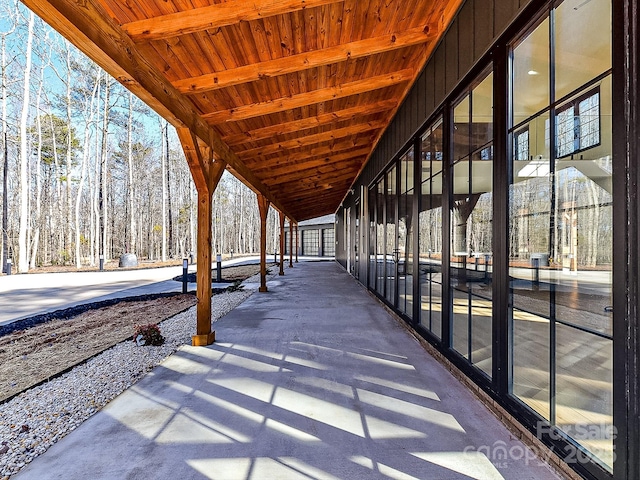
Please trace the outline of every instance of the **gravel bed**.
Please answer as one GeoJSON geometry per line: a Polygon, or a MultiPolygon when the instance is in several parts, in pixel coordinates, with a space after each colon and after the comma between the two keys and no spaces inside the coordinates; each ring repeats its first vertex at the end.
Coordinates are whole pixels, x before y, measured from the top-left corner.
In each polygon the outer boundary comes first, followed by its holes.
{"type": "MultiPolygon", "coordinates": [[[[101,353],[58,378],[29,390],[0,406],[0,479],[6,480],[95,413],[183,345],[191,343],[191,337],[194,331],[196,306],[159,324],[166,342],[161,346],[151,346],[137,347],[133,341],[125,341],[101,353]]],[[[253,290],[239,290],[214,296],[212,300],[212,321],[217,320],[236,307],[252,294],[253,290]]],[[[246,280],[250,282],[259,281],[259,275],[246,280]]]]}

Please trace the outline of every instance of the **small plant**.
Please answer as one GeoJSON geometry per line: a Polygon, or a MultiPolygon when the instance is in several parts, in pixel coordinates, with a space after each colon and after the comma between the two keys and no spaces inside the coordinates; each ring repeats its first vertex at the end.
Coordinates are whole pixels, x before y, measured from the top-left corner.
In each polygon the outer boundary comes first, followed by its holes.
{"type": "Polygon", "coordinates": [[[228,292],[233,292],[241,290],[243,290],[244,286],[241,284],[242,282],[241,280],[237,280],[232,283],[234,284],[226,288],[228,292]]]}
{"type": "Polygon", "coordinates": [[[133,339],[137,344],[139,346],[145,345],[149,345],[158,346],[163,344],[165,340],[161,333],[159,326],[156,324],[151,323],[146,325],[136,325],[134,332],[133,339]]]}

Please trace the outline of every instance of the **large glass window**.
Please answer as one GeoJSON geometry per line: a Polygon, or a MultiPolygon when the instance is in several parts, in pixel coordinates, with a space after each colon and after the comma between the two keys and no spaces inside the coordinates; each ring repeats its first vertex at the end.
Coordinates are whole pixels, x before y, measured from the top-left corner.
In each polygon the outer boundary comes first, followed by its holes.
{"type": "Polygon", "coordinates": [[[422,326],[427,329],[437,337],[441,339],[442,313],[442,261],[443,239],[442,235],[443,159],[443,125],[441,117],[424,133],[421,139],[421,175],[419,225],[419,259],[421,312],[419,321],[422,326]]]}
{"type": "Polygon", "coordinates": [[[319,230],[315,229],[311,230],[304,230],[301,232],[302,236],[302,255],[315,256],[319,255],[319,230]]]}
{"type": "Polygon", "coordinates": [[[612,279],[611,84],[611,2],[607,0],[565,0],[512,48],[512,151],[509,199],[509,236],[510,320],[512,324],[512,394],[543,418],[578,443],[610,469],[613,463],[612,414],[612,329],[611,306],[612,279]]]}
{"type": "Polygon", "coordinates": [[[453,107],[454,151],[452,166],[450,289],[452,296],[452,318],[453,348],[487,375],[492,375],[492,268],[493,170],[493,73],[484,73],[479,80],[453,107]]]}
{"type": "Polygon", "coordinates": [[[396,218],[397,214],[396,210],[397,202],[397,188],[396,183],[397,167],[394,165],[386,176],[386,260],[385,264],[386,268],[386,279],[385,296],[388,302],[395,305],[396,285],[396,274],[399,257],[399,251],[397,245],[396,218]]]}
{"type": "Polygon", "coordinates": [[[386,256],[385,251],[386,247],[385,232],[385,190],[384,192],[385,179],[381,178],[377,185],[376,192],[376,209],[377,213],[376,232],[376,280],[375,289],[380,295],[384,295],[385,279],[385,270],[386,256]]]}
{"type": "Polygon", "coordinates": [[[322,250],[323,256],[327,256],[331,257],[335,256],[335,234],[333,228],[322,229],[322,250]]]}
{"type": "Polygon", "coordinates": [[[368,204],[369,214],[369,259],[368,282],[368,287],[375,290],[376,282],[376,268],[377,264],[376,255],[376,226],[377,222],[376,211],[376,197],[377,189],[375,186],[369,189],[369,200],[368,204]]]}
{"type": "Polygon", "coordinates": [[[413,228],[414,159],[413,146],[399,160],[400,183],[398,215],[398,265],[397,269],[398,295],[398,308],[409,317],[413,316],[413,228]]]}

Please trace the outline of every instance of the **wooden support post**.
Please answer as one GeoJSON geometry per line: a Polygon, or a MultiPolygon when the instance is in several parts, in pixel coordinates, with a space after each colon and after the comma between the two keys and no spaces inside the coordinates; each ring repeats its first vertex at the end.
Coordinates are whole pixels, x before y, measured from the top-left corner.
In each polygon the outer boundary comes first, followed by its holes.
{"type": "Polygon", "coordinates": [[[292,268],[293,266],[293,222],[290,218],[289,223],[289,267],[292,268]]]}
{"type": "Polygon", "coordinates": [[[298,257],[299,245],[298,228],[298,224],[296,224],[295,227],[296,248],[295,251],[295,262],[298,263],[298,257]]]}
{"type": "Polygon", "coordinates": [[[267,216],[270,203],[268,199],[261,194],[257,194],[257,198],[260,216],[260,283],[259,292],[267,292],[266,277],[266,238],[267,216]]]}
{"type": "Polygon", "coordinates": [[[283,212],[279,212],[280,228],[280,254],[279,271],[279,275],[284,275],[284,250],[285,246],[284,235],[284,231],[285,215],[283,212]]]}
{"type": "Polygon", "coordinates": [[[192,346],[204,346],[212,344],[215,340],[215,331],[211,330],[212,257],[212,196],[226,167],[226,162],[219,160],[214,161],[212,149],[204,144],[187,128],[178,128],[177,133],[181,143],[197,189],[198,195],[197,221],[198,225],[197,236],[197,314],[196,335],[192,336],[192,346]]]}
{"type": "Polygon", "coordinates": [[[197,218],[198,222],[197,241],[197,320],[196,335],[192,336],[192,346],[204,346],[209,345],[215,341],[215,332],[211,332],[211,296],[212,292],[211,281],[211,232],[212,222],[211,218],[212,196],[208,191],[198,191],[198,205],[197,218]]]}

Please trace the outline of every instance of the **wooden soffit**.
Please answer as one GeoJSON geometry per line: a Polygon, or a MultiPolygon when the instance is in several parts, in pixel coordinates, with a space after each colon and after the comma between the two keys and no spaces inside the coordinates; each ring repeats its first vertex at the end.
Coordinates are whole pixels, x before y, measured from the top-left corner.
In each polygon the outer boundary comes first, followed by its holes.
{"type": "Polygon", "coordinates": [[[22,0],[32,10],[181,131],[192,173],[200,189],[208,186],[210,164],[197,155],[206,147],[226,164],[226,168],[292,220],[299,221],[334,212],[366,162],[463,0],[190,0],[22,0]]]}

